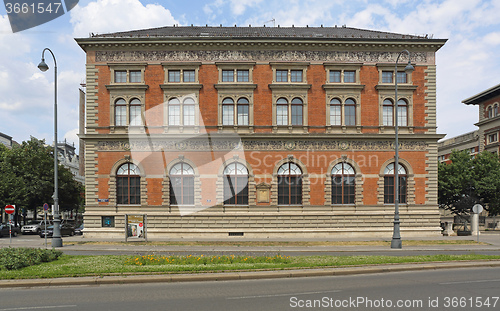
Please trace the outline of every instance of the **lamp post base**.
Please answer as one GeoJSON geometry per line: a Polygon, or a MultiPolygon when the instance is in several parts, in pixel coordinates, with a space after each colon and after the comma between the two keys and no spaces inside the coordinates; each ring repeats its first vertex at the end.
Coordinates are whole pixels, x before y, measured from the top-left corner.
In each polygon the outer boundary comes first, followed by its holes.
{"type": "Polygon", "coordinates": [[[53,237],[52,240],[52,247],[63,247],[63,242],[61,237],[53,237]]]}
{"type": "Polygon", "coordinates": [[[401,238],[393,238],[391,242],[391,248],[396,249],[402,249],[402,242],[401,238]]]}

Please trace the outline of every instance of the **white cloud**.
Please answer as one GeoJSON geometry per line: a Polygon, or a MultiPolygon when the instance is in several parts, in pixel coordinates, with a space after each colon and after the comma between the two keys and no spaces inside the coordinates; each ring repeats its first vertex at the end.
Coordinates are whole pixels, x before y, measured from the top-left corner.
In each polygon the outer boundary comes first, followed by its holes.
{"type": "Polygon", "coordinates": [[[80,129],[76,128],[65,133],[65,134],[63,137],[63,139],[67,141],[70,144],[74,144],[78,149],[79,142],[79,138],[78,136],[79,130],[80,129]]]}
{"type": "Polygon", "coordinates": [[[178,23],[169,11],[162,6],[157,4],[149,4],[144,6],[139,0],[97,0],[83,7],[78,4],[71,12],[71,22],[74,26],[73,37],[86,37],[90,33],[106,33],[166,26],[178,23]]]}
{"type": "Polygon", "coordinates": [[[243,14],[245,11],[247,7],[251,7],[256,5],[262,2],[264,0],[231,0],[230,3],[232,13],[238,16],[243,14]]]}

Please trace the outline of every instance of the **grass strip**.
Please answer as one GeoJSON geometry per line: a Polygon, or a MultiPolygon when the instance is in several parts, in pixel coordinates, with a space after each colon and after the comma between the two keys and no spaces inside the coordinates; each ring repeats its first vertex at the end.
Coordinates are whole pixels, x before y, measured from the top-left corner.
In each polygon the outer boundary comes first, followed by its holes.
{"type": "Polygon", "coordinates": [[[483,260],[500,260],[500,256],[469,254],[467,255],[438,255],[416,256],[306,256],[286,257],[286,261],[276,262],[267,262],[260,260],[252,260],[248,262],[241,260],[230,263],[214,263],[206,261],[198,264],[189,263],[181,264],[177,262],[158,264],[145,264],[141,265],[127,264],[127,261],[134,260],[134,256],[117,255],[85,256],[63,255],[56,261],[45,263],[39,265],[27,267],[14,271],[0,270],[0,279],[21,279],[96,276],[119,275],[148,274],[176,273],[216,272],[241,270],[245,271],[252,270],[271,270],[294,269],[355,266],[367,265],[413,263],[483,260]]]}

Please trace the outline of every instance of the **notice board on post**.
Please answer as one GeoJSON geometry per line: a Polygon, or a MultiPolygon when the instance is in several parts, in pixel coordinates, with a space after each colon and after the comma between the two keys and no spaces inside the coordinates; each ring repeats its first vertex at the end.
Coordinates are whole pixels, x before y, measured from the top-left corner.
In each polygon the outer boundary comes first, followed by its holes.
{"type": "Polygon", "coordinates": [[[147,215],[143,214],[125,214],[125,232],[126,242],[129,239],[139,240],[143,240],[147,241],[147,215]]]}

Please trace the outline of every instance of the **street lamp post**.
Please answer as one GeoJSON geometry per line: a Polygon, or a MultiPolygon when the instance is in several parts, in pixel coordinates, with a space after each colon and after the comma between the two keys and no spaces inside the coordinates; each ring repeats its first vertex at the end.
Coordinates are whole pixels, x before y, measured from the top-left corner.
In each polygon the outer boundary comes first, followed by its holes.
{"type": "Polygon", "coordinates": [[[395,111],[394,115],[395,117],[395,154],[394,161],[395,193],[395,201],[394,224],[393,235],[391,243],[391,248],[400,249],[402,248],[402,243],[400,233],[400,227],[399,204],[399,148],[398,125],[398,76],[397,78],[398,69],[397,67],[400,56],[405,52],[408,56],[408,62],[405,68],[405,72],[408,74],[412,72],[414,68],[411,64],[410,54],[408,50],[404,50],[399,53],[396,61],[394,74],[395,82],[395,105],[394,103],[395,111]]]}
{"type": "Polygon", "coordinates": [[[54,60],[54,102],[54,168],[54,193],[53,197],[54,201],[53,232],[52,247],[62,247],[63,245],[61,236],[60,225],[60,220],[58,200],[58,177],[57,136],[57,66],[56,59],[53,53],[49,48],[45,48],[42,52],[42,59],[38,67],[42,72],[46,72],[49,68],[44,59],[44,55],[45,51],[49,51],[52,56],[54,60]]]}

